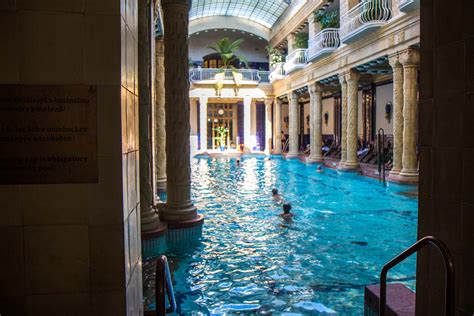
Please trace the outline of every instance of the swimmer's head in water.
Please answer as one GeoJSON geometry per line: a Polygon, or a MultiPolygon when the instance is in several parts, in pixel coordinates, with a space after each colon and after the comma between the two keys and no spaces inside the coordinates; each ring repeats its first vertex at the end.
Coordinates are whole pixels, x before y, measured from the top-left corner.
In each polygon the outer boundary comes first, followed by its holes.
{"type": "Polygon", "coordinates": [[[278,190],[274,188],[273,190],[272,188],[272,195],[278,195],[278,190]]]}
{"type": "Polygon", "coordinates": [[[317,169],[318,170],[322,170],[322,166],[318,166],[317,169]]]}
{"type": "Polygon", "coordinates": [[[285,214],[289,214],[291,209],[292,208],[290,203],[287,203],[283,204],[283,210],[285,214]]]}

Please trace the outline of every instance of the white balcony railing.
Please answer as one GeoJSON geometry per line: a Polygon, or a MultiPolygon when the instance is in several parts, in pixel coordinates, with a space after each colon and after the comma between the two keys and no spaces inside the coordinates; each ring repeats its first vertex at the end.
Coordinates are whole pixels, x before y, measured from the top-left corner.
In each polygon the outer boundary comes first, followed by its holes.
{"type": "Polygon", "coordinates": [[[400,11],[405,12],[407,12],[414,9],[419,7],[420,1],[421,0],[399,0],[399,7],[400,11]]]}
{"type": "Polygon", "coordinates": [[[285,65],[284,66],[285,73],[290,73],[295,70],[304,68],[307,63],[307,58],[306,53],[307,49],[296,49],[287,56],[285,65]]]}
{"type": "Polygon", "coordinates": [[[235,72],[242,75],[242,78],[238,78],[241,83],[248,84],[257,84],[260,82],[268,82],[268,71],[261,71],[254,69],[237,69],[233,70],[229,69],[207,68],[191,68],[190,71],[190,81],[194,83],[211,84],[216,83],[216,75],[223,73],[223,82],[235,83],[234,71],[235,72]]]}
{"type": "Polygon", "coordinates": [[[323,56],[331,53],[335,50],[340,46],[339,29],[335,28],[328,28],[321,31],[315,35],[313,39],[309,41],[309,47],[306,53],[308,62],[312,61],[323,56]]]}
{"type": "Polygon", "coordinates": [[[285,64],[284,62],[280,62],[280,63],[275,64],[275,68],[270,72],[269,79],[270,82],[274,82],[274,81],[283,79],[285,77],[284,64],[285,64]]]}
{"type": "Polygon", "coordinates": [[[392,17],[392,13],[391,0],[364,0],[341,16],[340,38],[343,43],[349,43],[354,41],[372,31],[386,24],[388,20],[392,17]]]}

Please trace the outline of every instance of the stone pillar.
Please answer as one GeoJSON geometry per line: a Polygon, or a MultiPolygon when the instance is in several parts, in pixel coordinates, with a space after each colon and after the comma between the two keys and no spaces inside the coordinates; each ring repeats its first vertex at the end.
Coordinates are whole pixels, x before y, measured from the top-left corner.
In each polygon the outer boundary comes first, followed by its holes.
{"type": "Polygon", "coordinates": [[[272,151],[272,139],[273,141],[272,132],[273,128],[272,127],[272,108],[273,100],[271,99],[265,99],[265,139],[266,137],[265,144],[265,152],[268,156],[272,151]]]}
{"type": "Polygon", "coordinates": [[[347,84],[345,74],[340,74],[339,79],[341,87],[341,159],[338,167],[343,167],[347,159],[347,84]]]}
{"type": "Polygon", "coordinates": [[[165,67],[165,87],[166,125],[167,131],[166,135],[167,173],[167,202],[160,211],[160,218],[165,221],[174,222],[194,221],[198,218],[197,211],[191,199],[190,139],[190,121],[188,51],[188,31],[190,2],[186,0],[162,0],[162,4],[165,35],[165,63],[171,67],[165,67]]]}
{"type": "Polygon", "coordinates": [[[404,91],[403,120],[403,144],[402,169],[399,175],[400,180],[407,182],[414,182],[418,181],[417,142],[417,75],[420,59],[418,50],[410,48],[400,54],[400,62],[403,66],[404,80],[403,93],[404,91]]]}
{"type": "Polygon", "coordinates": [[[311,154],[309,158],[309,162],[323,162],[322,149],[321,151],[322,143],[322,88],[319,84],[315,83],[310,85],[309,89],[310,93],[311,106],[310,123],[311,121],[310,129],[310,133],[311,154]]]}
{"type": "Polygon", "coordinates": [[[155,152],[155,171],[156,187],[158,191],[166,191],[166,128],[165,105],[165,75],[164,52],[164,42],[163,37],[155,40],[155,63],[156,67],[155,80],[155,152]]]}
{"type": "Polygon", "coordinates": [[[308,21],[308,38],[309,46],[313,45],[314,43],[315,36],[319,31],[319,23],[316,22],[314,18],[314,14],[311,14],[308,18],[307,23],[308,21]]]}
{"type": "Polygon", "coordinates": [[[243,118],[244,126],[243,132],[244,136],[244,146],[248,148],[250,150],[252,150],[251,133],[251,118],[252,100],[251,96],[245,96],[244,99],[244,120],[243,118]]]}
{"type": "Polygon", "coordinates": [[[287,38],[288,50],[288,55],[295,50],[296,36],[296,34],[294,33],[290,33],[287,38]]]}
{"type": "Polygon", "coordinates": [[[289,151],[286,156],[288,158],[293,158],[298,156],[299,142],[298,136],[299,132],[299,106],[297,94],[294,92],[288,93],[289,121],[289,151]]]}
{"type": "Polygon", "coordinates": [[[157,214],[154,209],[153,158],[153,135],[152,118],[153,112],[152,83],[152,57],[151,53],[152,41],[151,26],[152,20],[150,4],[143,1],[138,1],[138,44],[139,48],[138,63],[138,83],[141,88],[139,91],[139,148],[140,152],[139,161],[139,175],[141,223],[141,232],[148,232],[156,230],[159,225],[159,219],[157,214]]]}
{"type": "Polygon", "coordinates": [[[274,127],[274,154],[281,154],[282,152],[282,142],[281,133],[282,129],[281,126],[282,122],[281,113],[282,103],[281,99],[277,98],[275,98],[274,105],[274,123],[273,121],[274,127]]]}
{"type": "Polygon", "coordinates": [[[400,172],[402,168],[403,140],[403,69],[400,63],[398,53],[389,57],[389,62],[393,70],[393,140],[393,166],[390,175],[391,178],[396,177],[400,172]]]}
{"type": "Polygon", "coordinates": [[[346,74],[347,90],[347,159],[344,165],[344,169],[353,170],[359,168],[359,164],[357,158],[357,151],[358,129],[358,83],[360,75],[355,70],[351,70],[346,74]]]}
{"type": "Polygon", "coordinates": [[[201,96],[199,99],[199,121],[200,143],[200,148],[201,152],[203,152],[207,150],[207,144],[208,146],[207,140],[207,136],[208,130],[207,132],[208,120],[207,110],[208,106],[208,97],[206,96],[201,96]]]}

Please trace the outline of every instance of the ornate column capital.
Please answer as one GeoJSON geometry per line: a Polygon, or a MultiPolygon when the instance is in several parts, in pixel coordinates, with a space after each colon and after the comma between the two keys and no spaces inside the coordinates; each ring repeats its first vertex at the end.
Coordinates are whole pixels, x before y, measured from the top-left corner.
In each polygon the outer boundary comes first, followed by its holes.
{"type": "Polygon", "coordinates": [[[346,84],[346,76],[347,72],[343,72],[339,74],[338,75],[339,81],[341,85],[346,84]]]}
{"type": "Polygon", "coordinates": [[[390,66],[394,69],[395,68],[403,67],[402,66],[400,62],[400,56],[398,52],[389,56],[389,62],[390,66]]]}
{"type": "Polygon", "coordinates": [[[271,98],[266,98],[265,97],[264,102],[266,106],[270,106],[272,105],[274,100],[271,98]]]}
{"type": "Polygon", "coordinates": [[[321,93],[323,90],[322,86],[318,83],[316,82],[309,85],[308,86],[308,90],[311,96],[317,93],[321,93]]]}
{"type": "Polygon", "coordinates": [[[348,83],[352,81],[358,81],[360,78],[360,73],[353,69],[351,69],[351,70],[347,72],[345,76],[346,80],[348,83]]]}
{"type": "Polygon", "coordinates": [[[283,104],[283,100],[281,98],[277,97],[275,97],[275,102],[276,104],[281,106],[283,104]]]}
{"type": "Polygon", "coordinates": [[[297,102],[298,97],[296,93],[297,92],[291,92],[287,94],[288,99],[289,103],[293,102],[297,102]]]}
{"type": "Polygon", "coordinates": [[[408,48],[400,53],[400,55],[399,59],[401,64],[405,67],[418,67],[420,62],[420,57],[419,50],[415,48],[408,48]]]}

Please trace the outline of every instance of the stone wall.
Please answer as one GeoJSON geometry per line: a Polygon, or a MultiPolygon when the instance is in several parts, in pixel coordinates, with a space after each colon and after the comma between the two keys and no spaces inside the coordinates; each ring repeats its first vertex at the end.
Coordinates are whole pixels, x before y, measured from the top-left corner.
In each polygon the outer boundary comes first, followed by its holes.
{"type": "MultiPolygon", "coordinates": [[[[472,166],[474,162],[474,128],[472,122],[474,114],[474,26],[471,13],[474,9],[474,1],[452,1],[448,7],[442,1],[424,0],[421,4],[421,58],[419,119],[420,168],[419,237],[433,235],[441,239],[453,253],[456,272],[456,315],[472,315],[474,311],[474,271],[471,266],[474,261],[473,245],[474,237],[474,172],[472,166]]],[[[441,258],[434,250],[425,250],[418,255],[417,288],[417,315],[444,315],[444,270],[441,258]]]]}
{"type": "Polygon", "coordinates": [[[78,0],[65,1],[7,0],[0,2],[0,41],[2,45],[0,52],[0,84],[45,85],[91,85],[97,87],[98,175],[98,183],[84,184],[14,185],[0,185],[0,197],[3,203],[0,209],[0,228],[2,268],[0,272],[0,315],[126,315],[139,315],[141,307],[141,276],[138,179],[137,120],[137,1],[106,1],[78,0]]]}

